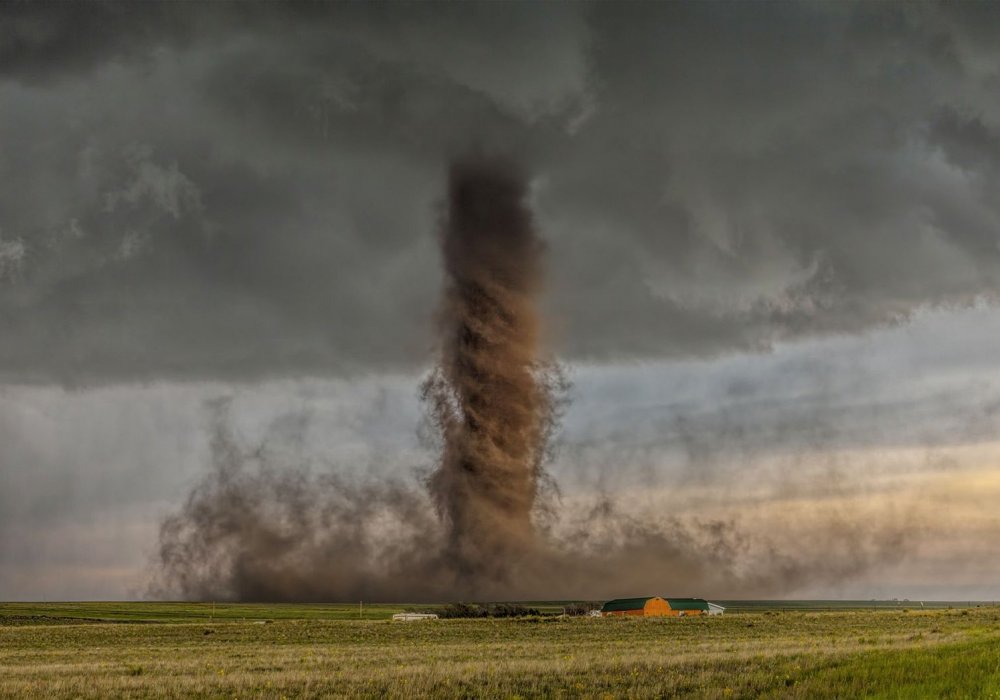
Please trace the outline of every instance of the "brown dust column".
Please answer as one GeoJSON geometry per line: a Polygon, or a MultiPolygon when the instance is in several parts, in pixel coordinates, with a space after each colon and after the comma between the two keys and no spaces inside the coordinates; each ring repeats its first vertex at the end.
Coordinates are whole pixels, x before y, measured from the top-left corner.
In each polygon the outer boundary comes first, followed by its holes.
{"type": "Polygon", "coordinates": [[[532,518],[552,415],[552,399],[539,358],[540,317],[535,303],[540,287],[542,246],[526,203],[526,185],[520,173],[508,163],[479,157],[454,163],[450,172],[447,215],[442,241],[446,278],[442,315],[442,342],[440,366],[424,388],[444,440],[443,456],[430,484],[439,512],[448,526],[447,559],[462,578],[498,580],[509,577],[515,564],[535,545],[532,518]]]}

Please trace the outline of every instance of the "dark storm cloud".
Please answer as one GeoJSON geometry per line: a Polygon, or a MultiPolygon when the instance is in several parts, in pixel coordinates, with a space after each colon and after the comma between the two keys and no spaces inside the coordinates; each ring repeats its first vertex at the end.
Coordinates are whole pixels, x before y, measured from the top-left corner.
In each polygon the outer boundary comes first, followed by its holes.
{"type": "MultiPolygon", "coordinates": [[[[601,329],[619,308],[614,334],[586,335],[584,342],[596,352],[618,346],[648,353],[687,351],[738,344],[752,348],[778,337],[811,332],[850,331],[904,317],[920,304],[963,303],[976,294],[996,294],[999,220],[990,192],[996,185],[982,159],[976,168],[954,167],[933,137],[935,125],[952,113],[980,122],[985,133],[996,133],[999,104],[987,86],[997,81],[996,50],[966,39],[965,27],[934,7],[917,5],[835,6],[810,4],[674,5],[666,12],[676,16],[652,18],[648,7],[601,5],[594,61],[600,81],[595,114],[585,126],[564,175],[552,174],[552,197],[542,204],[566,234],[603,246],[602,256],[574,253],[588,276],[579,310],[593,326],[601,329]]],[[[982,20],[1000,32],[1000,14],[982,20]]]]}
{"type": "Polygon", "coordinates": [[[6,186],[0,192],[0,367],[6,380],[84,382],[156,377],[296,375],[412,365],[429,359],[431,316],[440,279],[434,239],[446,162],[474,145],[510,153],[534,174],[532,196],[550,252],[549,314],[559,350],[572,357],[671,356],[767,347],[777,339],[864,329],[902,319],[924,306],[965,305],[1000,288],[1000,212],[994,198],[1000,172],[1000,8],[986,4],[465,4],[461,5],[6,3],[0,23],[0,173],[6,186]]]}
{"type": "Polygon", "coordinates": [[[188,19],[169,4],[146,3],[142,7],[124,2],[52,3],[15,0],[0,7],[0,73],[28,82],[39,82],[81,73],[107,60],[136,58],[158,45],[176,40],[189,24],[188,19]]]}

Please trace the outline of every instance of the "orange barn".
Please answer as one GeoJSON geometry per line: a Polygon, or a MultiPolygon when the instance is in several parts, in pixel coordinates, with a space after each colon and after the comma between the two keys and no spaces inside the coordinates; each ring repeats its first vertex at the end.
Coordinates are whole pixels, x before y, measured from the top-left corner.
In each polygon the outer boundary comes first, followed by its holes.
{"type": "Polygon", "coordinates": [[[606,602],[601,611],[602,616],[667,616],[672,614],[669,604],[661,597],[650,597],[621,599],[617,599],[606,602]]]}
{"type": "Polygon", "coordinates": [[[692,598],[676,598],[647,597],[643,598],[616,599],[605,603],[601,611],[602,616],[694,616],[720,613],[725,609],[720,606],[715,606],[716,610],[711,609],[712,605],[702,599],[692,598]]]}

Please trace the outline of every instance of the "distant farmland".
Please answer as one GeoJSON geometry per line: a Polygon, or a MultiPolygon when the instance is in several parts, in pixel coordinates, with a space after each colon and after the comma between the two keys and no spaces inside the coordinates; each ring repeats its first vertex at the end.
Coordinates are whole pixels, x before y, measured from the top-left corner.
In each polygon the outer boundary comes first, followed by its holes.
{"type": "MultiPolygon", "coordinates": [[[[689,696],[711,698],[782,697],[996,697],[1000,690],[1000,608],[951,603],[920,607],[918,603],[728,602],[738,612],[714,618],[632,619],[562,618],[554,615],[512,620],[446,620],[396,624],[385,619],[406,605],[288,605],[149,603],[0,604],[0,697],[379,697],[623,697],[689,696]]],[[[561,610],[562,602],[529,604],[546,612],[561,610]]]]}

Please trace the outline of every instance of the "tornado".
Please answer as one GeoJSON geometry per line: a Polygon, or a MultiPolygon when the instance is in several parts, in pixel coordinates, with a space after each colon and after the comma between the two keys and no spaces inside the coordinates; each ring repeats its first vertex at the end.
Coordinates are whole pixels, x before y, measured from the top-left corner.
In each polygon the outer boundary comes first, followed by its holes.
{"type": "Polygon", "coordinates": [[[446,529],[445,557],[450,567],[465,580],[507,581],[520,560],[532,553],[537,539],[532,519],[543,475],[547,441],[554,420],[551,366],[542,359],[538,299],[543,283],[543,247],[527,202],[526,179],[516,166],[501,159],[476,156],[453,162],[449,171],[446,217],[442,224],[441,241],[445,279],[439,324],[441,342],[439,362],[423,388],[442,439],[441,456],[428,485],[446,529]]]}
{"type": "Polygon", "coordinates": [[[317,472],[281,448],[284,433],[296,445],[308,414],[271,433],[279,448],[243,441],[231,425],[229,397],[211,402],[211,463],[180,508],[162,521],[149,595],[166,599],[265,601],[396,601],[600,599],[625,591],[697,590],[707,596],[741,590],[748,596],[769,597],[818,581],[845,580],[868,568],[898,561],[908,549],[906,520],[860,526],[852,518],[826,517],[807,539],[785,544],[772,533],[747,531],[733,520],[692,521],[617,505],[608,497],[570,507],[550,499],[556,486],[544,468],[551,458],[551,440],[569,388],[556,361],[547,353],[539,304],[544,278],[544,250],[529,207],[525,174],[509,161],[475,155],[451,164],[439,233],[444,281],[436,328],[438,355],[420,390],[439,439],[433,464],[417,471],[420,484],[398,478],[360,479],[350,466],[317,472]]]}

